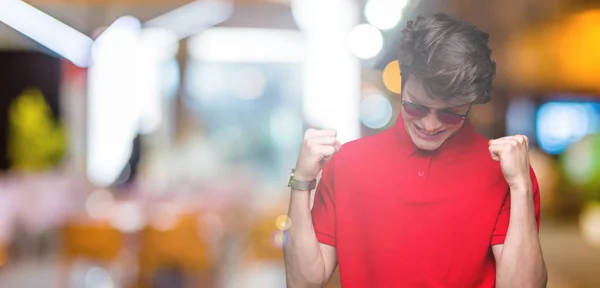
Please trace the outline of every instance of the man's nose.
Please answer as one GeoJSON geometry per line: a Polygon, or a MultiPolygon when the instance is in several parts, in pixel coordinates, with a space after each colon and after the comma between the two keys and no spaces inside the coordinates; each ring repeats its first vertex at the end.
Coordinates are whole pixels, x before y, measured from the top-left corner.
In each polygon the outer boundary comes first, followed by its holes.
{"type": "Polygon", "coordinates": [[[428,115],[421,119],[422,125],[426,132],[434,132],[440,129],[442,125],[442,124],[437,117],[438,116],[434,113],[429,113],[428,115]]]}

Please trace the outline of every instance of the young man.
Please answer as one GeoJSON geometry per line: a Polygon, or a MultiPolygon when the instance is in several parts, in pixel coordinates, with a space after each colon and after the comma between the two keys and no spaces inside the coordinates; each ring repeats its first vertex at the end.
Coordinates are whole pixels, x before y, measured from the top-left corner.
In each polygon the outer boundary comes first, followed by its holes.
{"type": "Polygon", "coordinates": [[[414,23],[409,22],[403,34],[399,57],[403,79],[401,115],[395,127],[384,132],[345,144],[342,150],[333,130],[307,130],[289,186],[292,187],[289,213],[292,223],[284,252],[288,287],[323,287],[338,264],[342,287],[546,287],[547,275],[538,236],[540,200],[538,185],[529,163],[527,137],[520,135],[505,137],[489,141],[477,133],[466,117],[472,105],[489,102],[495,66],[488,43],[488,34],[467,23],[442,14],[427,18],[419,17],[414,23]],[[317,189],[312,212],[310,208],[310,192],[321,169],[322,176],[317,189]]]}

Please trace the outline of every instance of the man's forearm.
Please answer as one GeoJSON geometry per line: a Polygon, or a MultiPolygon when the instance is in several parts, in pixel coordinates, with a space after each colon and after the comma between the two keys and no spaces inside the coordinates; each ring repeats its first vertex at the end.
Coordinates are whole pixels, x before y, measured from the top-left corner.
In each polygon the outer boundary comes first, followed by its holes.
{"type": "Polygon", "coordinates": [[[284,247],[284,253],[286,273],[288,287],[321,287],[326,280],[324,260],[320,248],[313,226],[310,208],[310,191],[298,191],[292,190],[288,215],[293,222],[288,231],[289,240],[288,238],[284,247]]]}
{"type": "Polygon", "coordinates": [[[510,222],[505,241],[497,266],[497,287],[546,287],[547,275],[545,264],[543,258],[536,221],[533,194],[531,185],[525,186],[511,189],[511,201],[510,222]]]}

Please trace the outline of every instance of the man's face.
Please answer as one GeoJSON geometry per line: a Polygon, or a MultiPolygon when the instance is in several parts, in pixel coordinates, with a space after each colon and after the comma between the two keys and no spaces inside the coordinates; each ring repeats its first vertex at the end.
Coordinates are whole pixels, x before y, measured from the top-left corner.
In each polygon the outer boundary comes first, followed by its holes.
{"type": "Polygon", "coordinates": [[[467,114],[470,106],[468,103],[460,106],[453,106],[439,100],[432,99],[427,95],[419,78],[411,75],[408,79],[402,92],[403,109],[401,109],[402,117],[406,130],[414,143],[419,149],[431,151],[438,149],[445,141],[459,130],[464,123],[464,117],[460,117],[467,114]]]}

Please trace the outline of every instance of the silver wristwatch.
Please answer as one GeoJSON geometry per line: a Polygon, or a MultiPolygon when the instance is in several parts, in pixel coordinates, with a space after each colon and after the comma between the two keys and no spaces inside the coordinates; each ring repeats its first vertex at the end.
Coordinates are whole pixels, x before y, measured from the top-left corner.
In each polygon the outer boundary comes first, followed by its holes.
{"type": "Polygon", "coordinates": [[[316,179],[311,181],[302,181],[295,179],[295,169],[292,169],[288,184],[288,187],[291,187],[292,189],[304,191],[310,191],[316,188],[316,183],[317,183],[316,179]]]}

